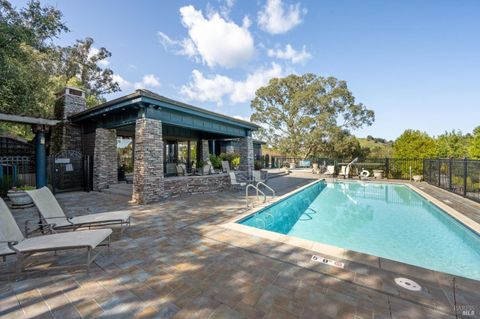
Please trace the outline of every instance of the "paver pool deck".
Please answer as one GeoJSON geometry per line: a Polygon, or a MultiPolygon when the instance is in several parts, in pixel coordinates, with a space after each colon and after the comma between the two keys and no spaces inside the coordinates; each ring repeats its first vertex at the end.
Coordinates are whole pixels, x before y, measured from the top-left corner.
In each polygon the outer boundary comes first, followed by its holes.
{"type": "MultiPolygon", "coordinates": [[[[344,269],[337,268],[311,261],[311,257],[318,252],[281,242],[250,235],[223,227],[225,223],[246,211],[243,192],[226,192],[192,195],[143,206],[132,206],[127,196],[109,193],[83,192],[59,194],[57,198],[67,213],[72,215],[83,213],[87,207],[93,213],[122,209],[133,210],[132,225],[120,239],[118,229],[113,237],[110,254],[102,253],[88,275],[84,269],[74,267],[60,270],[53,266],[73,264],[85,258],[84,253],[66,252],[39,254],[32,258],[33,267],[42,271],[27,271],[19,280],[15,280],[13,257],[0,264],[0,318],[7,318],[202,318],[480,318],[480,282],[376,258],[378,264],[371,263],[363,257],[352,255],[345,259],[333,258],[346,264],[344,269]],[[398,277],[406,277],[414,280],[422,286],[422,291],[414,292],[398,287],[393,280],[398,277]]],[[[426,184],[422,183],[423,191],[442,201],[475,220],[480,217],[480,205],[426,184]]],[[[282,194],[311,182],[317,175],[295,173],[289,176],[278,177],[268,182],[282,194]]],[[[35,218],[35,209],[13,211],[19,225],[27,218],[35,218]]],[[[330,257],[327,250],[322,256],[330,257]]]]}

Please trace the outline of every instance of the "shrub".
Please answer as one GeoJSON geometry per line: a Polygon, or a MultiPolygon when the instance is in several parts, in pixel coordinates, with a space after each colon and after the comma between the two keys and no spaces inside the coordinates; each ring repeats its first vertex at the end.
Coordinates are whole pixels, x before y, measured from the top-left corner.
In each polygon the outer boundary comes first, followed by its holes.
{"type": "Polygon", "coordinates": [[[238,167],[240,163],[240,158],[239,154],[235,153],[224,153],[220,154],[219,158],[224,161],[228,161],[230,166],[230,167],[235,168],[233,167],[238,167]]]}
{"type": "Polygon", "coordinates": [[[214,168],[218,169],[222,167],[221,163],[222,161],[222,159],[220,157],[213,154],[210,154],[210,161],[212,164],[214,168]]]}
{"type": "Polygon", "coordinates": [[[238,157],[234,157],[231,162],[231,166],[234,168],[238,168],[240,164],[240,156],[236,156],[238,157]]]}
{"type": "Polygon", "coordinates": [[[3,176],[0,180],[0,197],[5,197],[7,194],[8,190],[10,190],[14,185],[13,179],[9,176],[3,176]]]}

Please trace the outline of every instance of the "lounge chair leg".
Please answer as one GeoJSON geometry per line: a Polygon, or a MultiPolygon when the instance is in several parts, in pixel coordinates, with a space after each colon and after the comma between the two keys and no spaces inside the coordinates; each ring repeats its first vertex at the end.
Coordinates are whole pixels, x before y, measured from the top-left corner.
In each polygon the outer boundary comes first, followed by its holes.
{"type": "Polygon", "coordinates": [[[6,262],[6,256],[2,256],[3,263],[4,262],[6,262]]]}
{"type": "Polygon", "coordinates": [[[17,253],[17,257],[16,270],[17,279],[19,279],[19,277],[23,269],[23,255],[21,253],[17,253]]]}
{"type": "Polygon", "coordinates": [[[109,234],[108,239],[107,248],[107,252],[110,256],[110,249],[111,237],[109,234]]]}
{"type": "Polygon", "coordinates": [[[92,248],[88,247],[87,252],[87,267],[86,271],[87,269],[87,274],[90,274],[90,270],[91,256],[91,249],[92,248]]]}

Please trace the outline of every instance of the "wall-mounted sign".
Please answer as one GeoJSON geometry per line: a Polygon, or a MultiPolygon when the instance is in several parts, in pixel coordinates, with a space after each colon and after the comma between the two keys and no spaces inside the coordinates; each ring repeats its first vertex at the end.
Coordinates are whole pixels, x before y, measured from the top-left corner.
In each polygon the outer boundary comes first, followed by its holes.
{"type": "Polygon", "coordinates": [[[68,164],[70,163],[70,159],[68,158],[56,158],[55,161],[56,164],[68,164]]]}

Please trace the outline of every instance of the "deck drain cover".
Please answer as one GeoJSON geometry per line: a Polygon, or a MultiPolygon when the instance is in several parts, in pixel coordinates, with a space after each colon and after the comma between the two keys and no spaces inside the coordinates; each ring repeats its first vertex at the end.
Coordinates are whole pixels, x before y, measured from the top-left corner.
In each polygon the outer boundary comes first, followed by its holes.
{"type": "Polygon", "coordinates": [[[339,268],[344,268],[344,263],[340,262],[330,259],[321,256],[313,255],[312,256],[311,260],[313,261],[322,263],[327,265],[332,266],[339,268]]]}
{"type": "Polygon", "coordinates": [[[422,289],[420,285],[414,281],[410,279],[401,277],[397,278],[395,278],[395,283],[400,286],[408,290],[413,291],[419,291],[422,289]]]}

